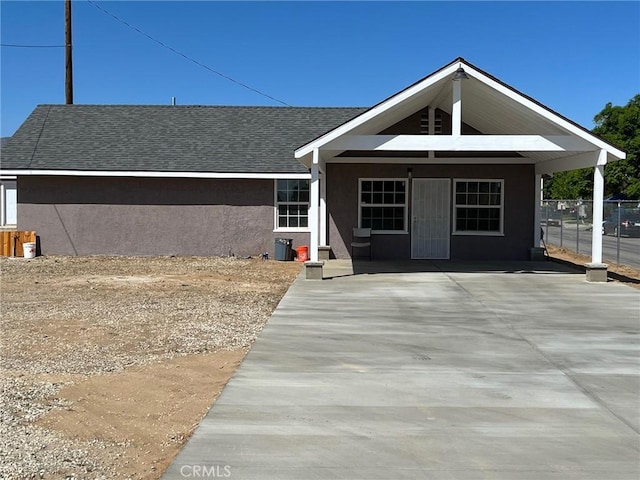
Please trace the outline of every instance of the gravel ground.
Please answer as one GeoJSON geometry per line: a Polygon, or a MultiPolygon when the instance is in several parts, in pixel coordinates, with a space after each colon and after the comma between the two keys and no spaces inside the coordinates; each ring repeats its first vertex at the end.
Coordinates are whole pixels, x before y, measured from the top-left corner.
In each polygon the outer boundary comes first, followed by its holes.
{"type": "Polygon", "coordinates": [[[98,437],[90,440],[67,437],[56,431],[38,426],[38,420],[52,410],[73,409],[72,405],[58,397],[59,389],[91,377],[111,374],[180,357],[229,350],[248,349],[300,268],[299,264],[247,259],[187,257],[130,258],[126,257],[52,257],[32,259],[0,259],[1,278],[0,405],[0,479],[40,478],[91,479],[123,478],[114,469],[119,456],[126,455],[127,442],[105,441],[98,437]]]}
{"type": "Polygon", "coordinates": [[[0,468],[0,478],[7,479],[16,478],[51,478],[48,474],[59,473],[65,478],[87,478],[107,479],[115,477],[115,472],[101,465],[99,459],[86,448],[89,447],[93,450],[106,447],[102,442],[94,441],[88,446],[80,442],[67,439],[59,433],[33,425],[33,421],[54,408],[66,408],[65,402],[56,401],[55,396],[59,389],[59,385],[47,382],[40,382],[18,377],[3,377],[0,386],[1,397],[0,454],[2,461],[0,468]]]}

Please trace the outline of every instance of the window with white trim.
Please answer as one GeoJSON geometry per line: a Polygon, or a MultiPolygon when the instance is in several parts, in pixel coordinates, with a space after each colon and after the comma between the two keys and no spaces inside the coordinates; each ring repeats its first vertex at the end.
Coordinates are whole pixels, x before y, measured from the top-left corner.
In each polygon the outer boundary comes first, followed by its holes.
{"type": "Polygon", "coordinates": [[[17,224],[17,184],[16,180],[10,179],[0,180],[0,226],[4,227],[7,226],[13,226],[17,224]]]}
{"type": "Polygon", "coordinates": [[[276,229],[281,230],[294,229],[308,229],[309,193],[309,180],[305,179],[278,179],[276,182],[276,229]]]}
{"type": "Polygon", "coordinates": [[[454,233],[471,234],[503,234],[503,193],[504,181],[496,179],[487,180],[467,179],[454,179],[454,233]]]}
{"type": "Polygon", "coordinates": [[[359,228],[369,228],[378,233],[405,233],[407,229],[407,179],[360,179],[359,190],[359,228]]]}

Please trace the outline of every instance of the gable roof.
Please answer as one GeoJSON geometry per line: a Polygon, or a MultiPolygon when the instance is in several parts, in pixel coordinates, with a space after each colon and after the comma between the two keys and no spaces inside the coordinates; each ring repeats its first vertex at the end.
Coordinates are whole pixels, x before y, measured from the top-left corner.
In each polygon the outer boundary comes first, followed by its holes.
{"type": "MultiPolygon", "coordinates": [[[[575,136],[592,144],[595,149],[607,150],[609,160],[624,158],[625,154],[616,147],[593,134],[588,130],[473,65],[460,56],[450,63],[386,99],[357,116],[301,146],[295,151],[295,156],[305,164],[309,164],[311,152],[344,135],[374,135],[397,122],[426,107],[438,108],[450,114],[453,102],[451,85],[454,73],[461,66],[470,78],[462,81],[462,121],[484,134],[505,135],[526,135],[575,136]]],[[[571,152],[529,152],[525,155],[536,163],[572,155],[571,152]]]]}
{"type": "Polygon", "coordinates": [[[44,170],[102,172],[211,172],[235,174],[240,173],[308,173],[307,169],[294,159],[293,152],[299,144],[310,140],[364,111],[364,108],[319,108],[228,106],[38,105],[2,150],[1,170],[44,170]]]}

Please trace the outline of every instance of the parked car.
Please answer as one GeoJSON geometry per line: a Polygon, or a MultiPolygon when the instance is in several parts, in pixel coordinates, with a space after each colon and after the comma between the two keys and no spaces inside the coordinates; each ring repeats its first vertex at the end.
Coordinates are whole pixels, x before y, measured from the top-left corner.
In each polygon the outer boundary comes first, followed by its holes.
{"type": "Polygon", "coordinates": [[[618,226],[618,215],[616,212],[614,215],[603,221],[602,230],[603,235],[623,236],[640,237],[640,213],[620,211],[620,223],[618,226]]]}
{"type": "Polygon", "coordinates": [[[541,209],[541,224],[551,226],[560,226],[562,222],[562,218],[563,212],[562,210],[548,209],[541,209]]]}

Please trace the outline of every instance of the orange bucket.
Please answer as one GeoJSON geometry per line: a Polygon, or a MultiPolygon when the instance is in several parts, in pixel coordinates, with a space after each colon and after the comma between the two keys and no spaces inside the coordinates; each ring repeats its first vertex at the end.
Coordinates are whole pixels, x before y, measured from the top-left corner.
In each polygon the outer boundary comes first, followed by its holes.
{"type": "Polygon", "coordinates": [[[308,251],[308,246],[298,246],[300,247],[296,247],[297,256],[296,260],[300,262],[304,262],[309,260],[308,251]]]}

